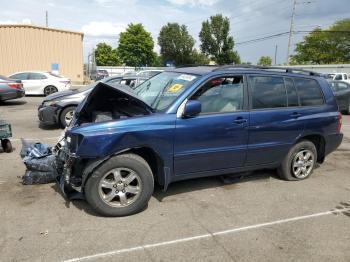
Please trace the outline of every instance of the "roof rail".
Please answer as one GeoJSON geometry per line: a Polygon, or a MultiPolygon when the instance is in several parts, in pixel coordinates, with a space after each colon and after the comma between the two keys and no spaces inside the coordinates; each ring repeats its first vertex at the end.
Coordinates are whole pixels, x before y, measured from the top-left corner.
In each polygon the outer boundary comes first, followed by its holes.
{"type": "Polygon", "coordinates": [[[219,65],[215,65],[201,64],[190,64],[186,65],[182,65],[174,67],[176,68],[180,68],[193,67],[211,67],[215,68],[220,67],[219,65]]]}
{"type": "Polygon", "coordinates": [[[217,71],[229,69],[237,69],[242,68],[247,69],[252,69],[271,70],[279,70],[288,73],[297,73],[314,76],[319,76],[322,74],[313,71],[305,70],[301,68],[281,67],[264,66],[250,65],[223,65],[225,66],[221,66],[213,70],[213,71],[217,71]]]}

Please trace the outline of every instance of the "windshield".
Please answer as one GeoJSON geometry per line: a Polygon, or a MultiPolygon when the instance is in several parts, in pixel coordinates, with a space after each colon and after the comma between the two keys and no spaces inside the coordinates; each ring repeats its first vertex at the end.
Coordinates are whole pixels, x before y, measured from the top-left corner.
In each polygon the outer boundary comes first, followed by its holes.
{"type": "Polygon", "coordinates": [[[174,102],[176,98],[184,92],[199,76],[174,72],[163,72],[148,80],[136,87],[134,91],[138,96],[141,99],[146,103],[155,109],[160,111],[166,109],[170,104],[174,102]]]}

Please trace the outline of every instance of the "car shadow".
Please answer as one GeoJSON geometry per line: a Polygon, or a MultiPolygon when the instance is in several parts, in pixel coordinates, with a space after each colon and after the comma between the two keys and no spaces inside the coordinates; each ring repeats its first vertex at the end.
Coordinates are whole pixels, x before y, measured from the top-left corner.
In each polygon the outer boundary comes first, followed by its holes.
{"type": "MultiPolygon", "coordinates": [[[[243,183],[254,182],[263,182],[272,177],[278,179],[279,179],[275,170],[258,170],[260,171],[249,172],[229,175],[209,177],[199,178],[182,181],[173,183],[169,186],[168,190],[164,192],[162,188],[158,185],[156,185],[154,190],[153,197],[160,202],[165,202],[166,198],[172,196],[178,195],[190,192],[199,191],[212,188],[221,187],[225,190],[234,190],[236,186],[243,183]]],[[[84,200],[68,200],[64,195],[60,189],[57,183],[51,186],[58,193],[65,199],[65,207],[68,208],[74,207],[90,215],[99,217],[103,217],[103,216],[95,212],[89,204],[84,200]]],[[[141,212],[147,209],[147,205],[141,212]]]]}
{"type": "Polygon", "coordinates": [[[14,106],[23,105],[27,103],[27,101],[25,100],[8,100],[4,101],[0,101],[0,106],[14,106]]]}
{"type": "Polygon", "coordinates": [[[39,121],[38,127],[43,130],[51,130],[62,129],[56,124],[49,124],[51,125],[47,124],[44,124],[40,122],[39,121]]]}
{"type": "Polygon", "coordinates": [[[257,171],[224,175],[192,179],[188,180],[181,181],[170,184],[168,189],[164,192],[160,186],[157,186],[155,190],[153,195],[159,202],[163,202],[168,197],[185,193],[218,187],[223,187],[223,189],[230,190],[235,188],[235,186],[244,183],[256,181],[260,182],[271,178],[271,177],[279,179],[276,170],[259,170],[257,171]]]}

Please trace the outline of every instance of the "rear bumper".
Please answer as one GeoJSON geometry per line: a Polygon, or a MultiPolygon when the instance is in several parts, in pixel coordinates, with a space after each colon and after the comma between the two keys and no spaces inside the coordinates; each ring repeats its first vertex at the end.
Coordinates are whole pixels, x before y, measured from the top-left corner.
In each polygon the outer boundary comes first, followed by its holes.
{"type": "Polygon", "coordinates": [[[343,134],[341,133],[336,133],[338,134],[333,134],[326,137],[325,155],[325,156],[336,150],[340,145],[342,141],[343,137],[343,134]]]}
{"type": "Polygon", "coordinates": [[[13,89],[8,92],[4,93],[0,93],[0,101],[10,100],[13,99],[17,99],[23,97],[25,95],[25,91],[23,90],[13,89]]]}

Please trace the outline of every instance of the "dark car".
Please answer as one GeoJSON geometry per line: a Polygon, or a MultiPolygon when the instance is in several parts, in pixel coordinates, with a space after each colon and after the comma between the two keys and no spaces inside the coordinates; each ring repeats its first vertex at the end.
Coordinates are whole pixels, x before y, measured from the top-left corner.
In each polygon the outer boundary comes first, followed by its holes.
{"type": "Polygon", "coordinates": [[[316,73],[302,70],[243,66],[234,66],[212,67],[207,66],[172,69],[161,73],[139,85],[132,93],[119,86],[113,87],[99,82],[84,101],[78,107],[71,123],[65,133],[65,138],[57,146],[57,154],[64,167],[60,177],[61,188],[68,194],[74,189],[82,193],[95,211],[108,216],[121,216],[133,214],[145,208],[153,192],[154,184],[158,183],[165,191],[169,184],[177,181],[201,177],[236,173],[266,168],[276,168],[281,178],[292,181],[306,179],[311,175],[317,163],[322,163],[328,155],[340,145],[343,136],[341,132],[341,115],[338,111],[336,101],[327,81],[316,73]]]}
{"type": "Polygon", "coordinates": [[[97,81],[105,78],[109,76],[108,71],[103,69],[100,69],[96,71],[96,78],[95,80],[97,81]]]}
{"type": "Polygon", "coordinates": [[[24,96],[25,94],[21,80],[16,80],[5,77],[0,75],[0,102],[2,101],[20,98],[24,96]]]}
{"type": "Polygon", "coordinates": [[[346,114],[350,114],[350,84],[347,83],[342,81],[329,81],[331,88],[336,98],[339,110],[341,112],[346,114]]]}

